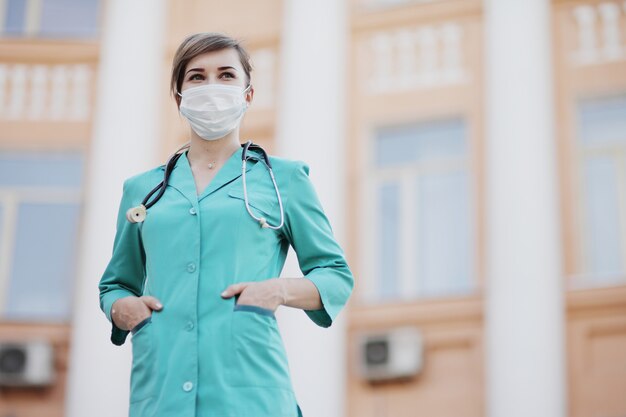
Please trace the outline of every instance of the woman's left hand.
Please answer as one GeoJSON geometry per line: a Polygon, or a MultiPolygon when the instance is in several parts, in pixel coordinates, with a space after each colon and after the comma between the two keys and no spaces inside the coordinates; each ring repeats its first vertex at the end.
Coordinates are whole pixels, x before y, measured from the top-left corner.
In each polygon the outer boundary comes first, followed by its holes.
{"type": "Polygon", "coordinates": [[[285,297],[284,294],[284,287],[279,278],[273,278],[262,281],[252,282],[242,282],[230,285],[222,292],[221,296],[226,299],[230,298],[240,293],[237,303],[239,305],[252,305],[275,311],[280,305],[284,304],[285,297]]]}

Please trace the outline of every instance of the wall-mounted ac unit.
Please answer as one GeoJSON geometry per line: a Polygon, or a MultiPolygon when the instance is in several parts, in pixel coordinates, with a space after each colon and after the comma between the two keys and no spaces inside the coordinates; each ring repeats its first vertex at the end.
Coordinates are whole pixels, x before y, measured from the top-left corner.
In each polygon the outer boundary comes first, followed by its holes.
{"type": "Polygon", "coordinates": [[[423,363],[423,352],[422,337],[420,331],[414,327],[400,327],[383,331],[373,332],[362,335],[359,342],[358,366],[361,377],[370,381],[380,381],[410,378],[417,375],[421,371],[423,363]]]}
{"type": "Polygon", "coordinates": [[[45,386],[53,383],[54,379],[54,350],[50,343],[43,341],[27,341],[23,342],[0,342],[0,386],[13,387],[45,386]]]}

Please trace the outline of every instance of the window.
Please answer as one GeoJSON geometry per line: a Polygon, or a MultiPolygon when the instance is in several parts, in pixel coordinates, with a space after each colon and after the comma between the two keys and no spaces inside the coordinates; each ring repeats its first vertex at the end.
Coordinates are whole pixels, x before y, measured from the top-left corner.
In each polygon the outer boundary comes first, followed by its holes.
{"type": "Polygon", "coordinates": [[[581,186],[581,216],[578,221],[581,226],[582,246],[582,281],[599,284],[624,281],[626,252],[624,237],[626,236],[626,95],[581,101],[578,107],[579,135],[578,145],[580,154],[579,182],[581,186]]]}
{"type": "Polygon", "coordinates": [[[82,155],[77,153],[20,153],[6,152],[0,154],[0,318],[6,320],[67,322],[71,318],[72,296],[74,284],[80,212],[80,189],[82,181],[83,165],[82,155]]]}
{"type": "Polygon", "coordinates": [[[0,0],[0,23],[3,35],[8,36],[36,36],[46,38],[95,38],[98,33],[100,0],[0,0]]]}
{"type": "Polygon", "coordinates": [[[368,237],[364,253],[366,280],[364,295],[366,302],[466,294],[474,288],[472,207],[465,124],[460,118],[411,125],[380,128],[375,132],[371,176],[366,179],[365,204],[369,209],[364,230],[368,237]]]}

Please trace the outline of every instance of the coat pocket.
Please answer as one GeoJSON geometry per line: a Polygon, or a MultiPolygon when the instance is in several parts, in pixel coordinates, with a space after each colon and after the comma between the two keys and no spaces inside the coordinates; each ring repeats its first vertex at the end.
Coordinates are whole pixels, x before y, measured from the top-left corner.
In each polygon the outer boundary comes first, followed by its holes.
{"type": "Polygon", "coordinates": [[[131,334],[135,335],[137,332],[147,324],[151,322],[152,317],[150,316],[140,322],[134,327],[130,330],[131,334]]]}
{"type": "MultiPolygon", "coordinates": [[[[263,192],[255,191],[253,185],[251,185],[252,189],[247,189],[247,200],[250,211],[257,217],[264,217],[269,221],[275,221],[280,218],[280,208],[276,195],[263,192]]],[[[241,200],[242,209],[247,212],[243,190],[241,188],[233,187],[228,192],[229,197],[236,199],[241,200]]]]}
{"type": "Polygon", "coordinates": [[[155,350],[153,334],[153,327],[152,318],[148,317],[137,325],[131,330],[132,336],[131,340],[132,344],[132,365],[130,385],[130,404],[146,399],[154,394],[154,390],[156,378],[155,371],[155,350]]]}
{"type": "Polygon", "coordinates": [[[272,310],[257,306],[251,305],[247,305],[235,304],[234,309],[234,311],[246,311],[264,315],[274,318],[275,318],[274,312],[272,310]]]}
{"type": "MultiPolygon", "coordinates": [[[[272,200],[266,193],[254,192],[248,190],[248,208],[246,209],[243,193],[241,189],[233,187],[228,191],[228,195],[237,205],[236,212],[240,212],[239,233],[240,239],[245,240],[251,247],[258,248],[263,251],[271,251],[273,244],[282,239],[282,235],[281,230],[260,227],[263,218],[270,226],[279,226],[281,218],[281,209],[275,197],[272,200]]],[[[266,256],[271,252],[265,252],[266,256]]]]}
{"type": "Polygon", "coordinates": [[[232,314],[231,329],[231,352],[233,361],[228,373],[230,384],[234,386],[263,387],[281,388],[291,390],[290,373],[286,353],[274,313],[270,310],[255,306],[235,304],[232,314]]]}

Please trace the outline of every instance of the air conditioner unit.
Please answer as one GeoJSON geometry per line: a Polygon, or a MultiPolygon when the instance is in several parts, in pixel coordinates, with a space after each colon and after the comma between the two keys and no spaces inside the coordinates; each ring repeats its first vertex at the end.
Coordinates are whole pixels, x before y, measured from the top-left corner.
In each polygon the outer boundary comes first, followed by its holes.
{"type": "Polygon", "coordinates": [[[423,363],[423,348],[421,332],[416,327],[399,327],[383,331],[365,334],[360,336],[358,361],[361,377],[373,382],[380,381],[411,378],[417,375],[421,371],[423,363]]]}
{"type": "Polygon", "coordinates": [[[49,342],[41,341],[27,341],[23,342],[0,342],[0,386],[20,387],[39,386],[44,386],[52,384],[54,380],[54,352],[53,348],[49,342]]]}

